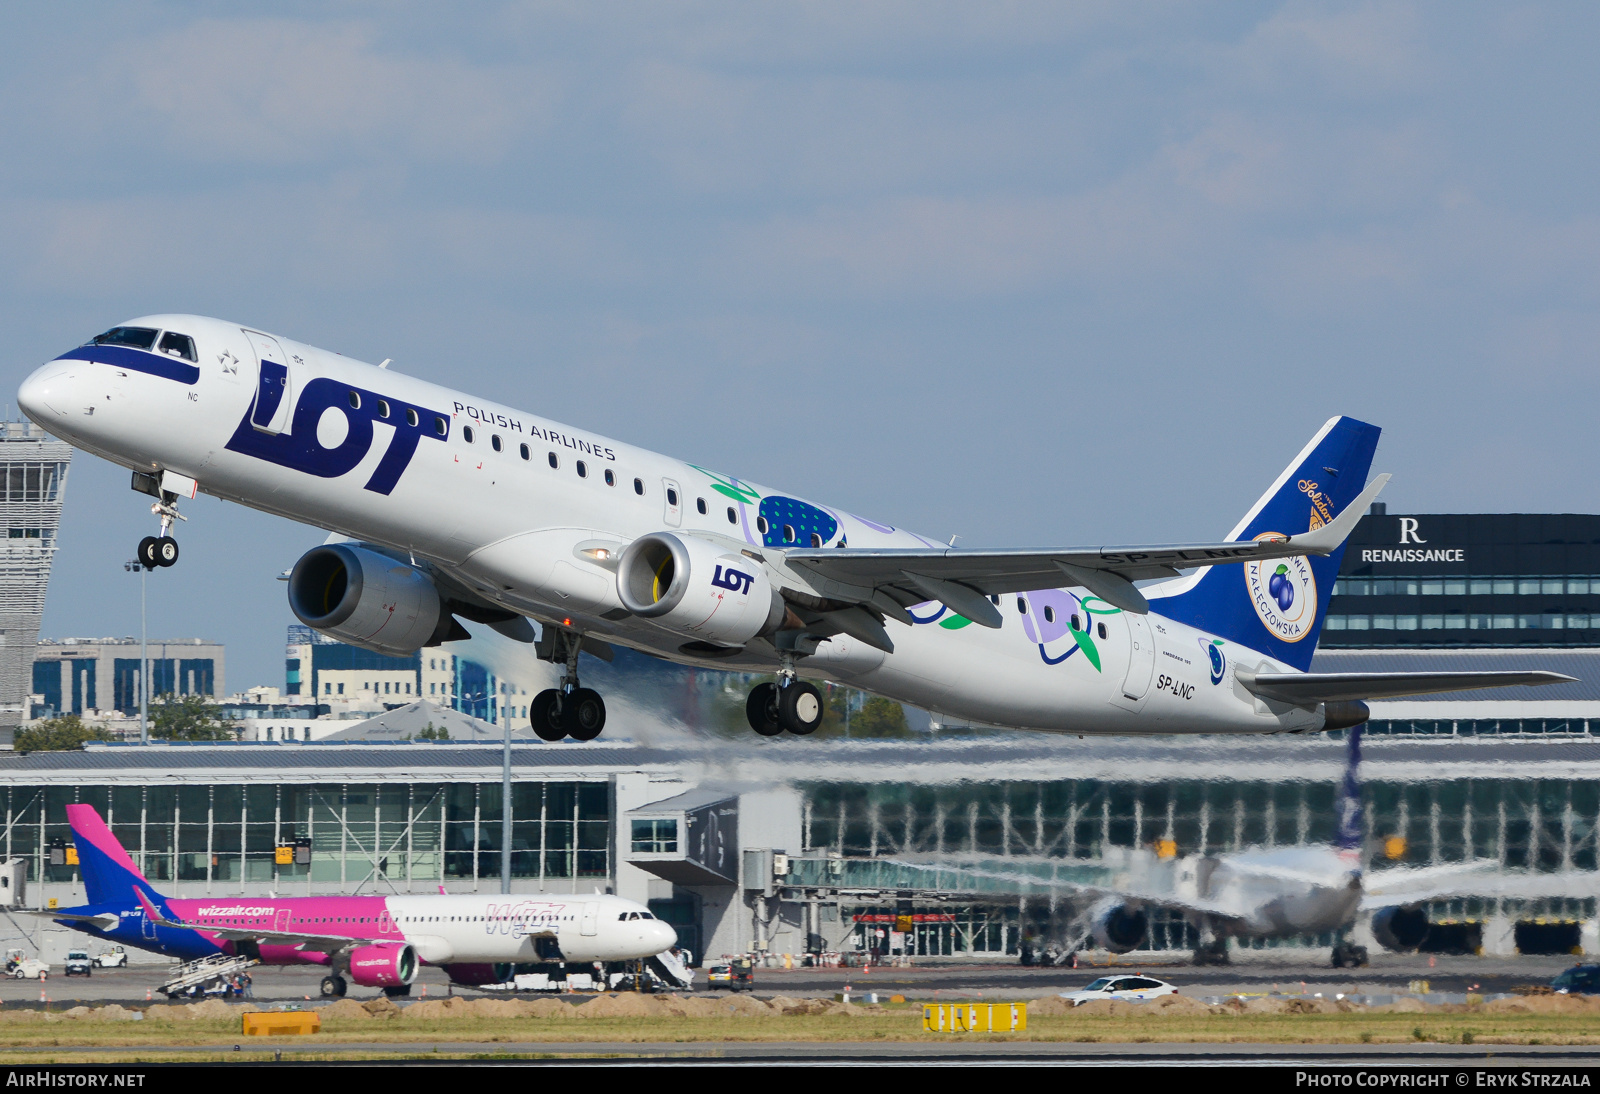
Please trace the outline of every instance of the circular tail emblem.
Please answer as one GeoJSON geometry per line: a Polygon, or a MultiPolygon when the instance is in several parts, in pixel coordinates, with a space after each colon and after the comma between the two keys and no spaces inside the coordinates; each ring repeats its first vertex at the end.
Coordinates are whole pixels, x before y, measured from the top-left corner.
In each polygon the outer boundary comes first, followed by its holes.
{"type": "MultiPolygon", "coordinates": [[[[1297,642],[1310,634],[1316,619],[1318,608],[1316,582],[1308,561],[1303,555],[1285,558],[1249,561],[1244,566],[1245,581],[1252,605],[1264,625],[1276,637],[1285,642],[1297,642]]],[[[1282,538],[1278,533],[1266,532],[1255,539],[1282,538]]]]}

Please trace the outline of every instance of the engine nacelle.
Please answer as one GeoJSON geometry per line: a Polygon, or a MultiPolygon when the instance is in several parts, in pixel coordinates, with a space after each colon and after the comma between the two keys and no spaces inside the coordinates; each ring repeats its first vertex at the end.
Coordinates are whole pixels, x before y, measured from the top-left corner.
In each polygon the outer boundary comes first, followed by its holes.
{"type": "Polygon", "coordinates": [[[1148,915],[1143,908],[1116,901],[1106,901],[1099,905],[1091,916],[1091,934],[1098,946],[1110,952],[1119,954],[1131,951],[1144,940],[1148,927],[1148,915]]]}
{"type": "Polygon", "coordinates": [[[415,950],[408,943],[375,943],[358,947],[350,953],[350,974],[355,983],[369,987],[395,987],[409,985],[417,975],[419,963],[415,950]]]}
{"type": "Polygon", "coordinates": [[[1390,906],[1381,909],[1374,913],[1371,922],[1373,934],[1377,941],[1388,950],[1399,952],[1412,952],[1422,945],[1428,934],[1430,925],[1426,910],[1420,907],[1390,906]]]}
{"type": "Polygon", "coordinates": [[[478,964],[457,963],[443,966],[452,983],[466,986],[505,983],[513,979],[513,967],[510,963],[478,964]]]}
{"type": "Polygon", "coordinates": [[[624,550],[618,566],[618,596],[629,611],[691,639],[723,647],[739,647],[778,625],[785,609],[761,566],[738,552],[694,536],[659,531],[638,538],[624,550]]]}
{"type": "Polygon", "coordinates": [[[451,622],[432,580],[416,567],[363,547],[341,544],[320,546],[304,554],[290,574],[288,595],[292,612],[308,627],[354,646],[390,656],[408,656],[432,641],[442,625],[451,622]]]}

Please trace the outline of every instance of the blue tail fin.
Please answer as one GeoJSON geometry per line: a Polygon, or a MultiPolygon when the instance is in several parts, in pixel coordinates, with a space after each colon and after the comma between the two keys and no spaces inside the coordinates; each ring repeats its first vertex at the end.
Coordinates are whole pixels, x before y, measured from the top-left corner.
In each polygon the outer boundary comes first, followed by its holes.
{"type": "MultiPolygon", "coordinates": [[[[1237,565],[1219,565],[1150,591],[1154,612],[1272,657],[1303,672],[1309,668],[1343,552],[1343,546],[1327,557],[1306,556],[1237,565]]],[[[1298,535],[1324,525],[1344,510],[1364,489],[1381,429],[1346,416],[1329,420],[1227,538],[1234,541],[1260,538],[1267,534],[1298,535]]]]}
{"type": "Polygon", "coordinates": [[[1334,843],[1337,850],[1345,854],[1359,856],[1363,839],[1363,820],[1360,784],[1358,774],[1362,725],[1350,728],[1347,744],[1347,761],[1336,803],[1336,809],[1338,826],[1334,843]]]}
{"type": "Polygon", "coordinates": [[[135,882],[148,893],[153,891],[125,850],[92,806],[75,803],[66,807],[88,901],[91,905],[108,904],[136,904],[135,882]]]}

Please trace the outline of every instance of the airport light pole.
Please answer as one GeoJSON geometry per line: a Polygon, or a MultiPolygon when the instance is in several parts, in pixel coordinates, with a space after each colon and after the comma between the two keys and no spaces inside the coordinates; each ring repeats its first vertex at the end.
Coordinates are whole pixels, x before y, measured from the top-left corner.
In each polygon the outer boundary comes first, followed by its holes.
{"type": "Polygon", "coordinates": [[[147,705],[149,666],[147,654],[146,621],[146,576],[149,570],[140,560],[131,560],[124,565],[127,572],[139,572],[141,583],[141,666],[139,678],[140,742],[145,745],[149,743],[147,705]]]}
{"type": "Polygon", "coordinates": [[[512,720],[501,708],[504,724],[502,776],[502,812],[501,893],[507,896],[511,891],[512,792],[511,764],[512,720]]]}

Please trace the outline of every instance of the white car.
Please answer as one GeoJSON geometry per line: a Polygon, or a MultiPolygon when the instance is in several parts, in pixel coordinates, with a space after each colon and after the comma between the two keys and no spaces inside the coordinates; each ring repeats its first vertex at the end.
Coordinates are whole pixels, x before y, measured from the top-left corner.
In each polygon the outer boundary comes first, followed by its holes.
{"type": "Polygon", "coordinates": [[[1148,977],[1129,975],[1100,977],[1081,990],[1060,993],[1060,997],[1069,1001],[1075,1006],[1095,1000],[1114,1000],[1133,1003],[1143,1002],[1160,996],[1177,994],[1177,988],[1169,983],[1148,977]]]}
{"type": "Polygon", "coordinates": [[[38,979],[48,976],[50,965],[33,958],[26,958],[13,965],[10,970],[10,975],[17,979],[38,979]]]}
{"type": "Polygon", "coordinates": [[[93,962],[97,967],[110,968],[126,967],[128,962],[128,956],[123,946],[116,946],[110,951],[98,954],[93,958],[93,962]]]}

